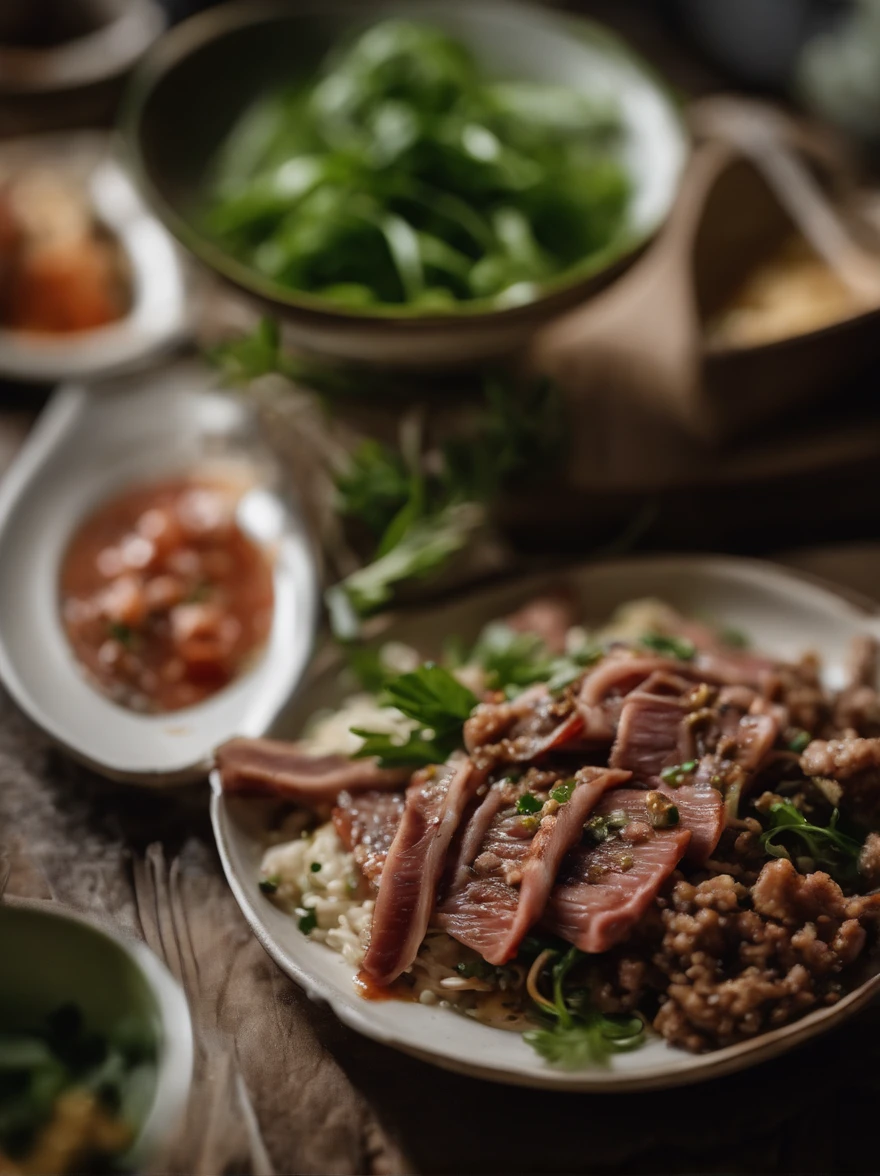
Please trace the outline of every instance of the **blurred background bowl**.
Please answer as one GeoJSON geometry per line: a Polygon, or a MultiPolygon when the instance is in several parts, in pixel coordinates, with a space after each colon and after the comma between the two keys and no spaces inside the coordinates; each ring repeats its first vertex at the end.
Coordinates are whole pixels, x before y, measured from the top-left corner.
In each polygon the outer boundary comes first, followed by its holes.
{"type": "Polygon", "coordinates": [[[0,7],[0,135],[105,122],[112,114],[120,93],[122,78],[166,26],[166,15],[157,0],[2,0],[0,7]]]}
{"type": "Polygon", "coordinates": [[[676,104],[648,67],[601,27],[516,3],[374,2],[354,4],[343,1],[292,7],[288,4],[235,4],[207,11],[173,30],[149,53],[134,75],[122,118],[130,161],[146,196],[170,230],[211,270],[282,320],[289,343],[332,358],[409,367],[476,362],[512,350],[543,322],[602,288],[661,226],[675,199],[689,146],[676,104]],[[439,316],[391,306],[357,312],[274,284],[228,254],[201,233],[195,223],[211,159],[240,114],[257,98],[279,86],[310,77],[332,44],[377,19],[394,15],[430,22],[463,41],[491,75],[568,85],[596,96],[612,95],[619,104],[624,130],[623,158],[633,185],[627,239],[615,258],[587,259],[526,305],[502,309],[462,309],[439,316]]]}
{"type": "Polygon", "coordinates": [[[156,1040],[155,1081],[137,1116],[135,1141],[122,1161],[133,1170],[138,1170],[168,1143],[184,1110],[190,1086],[193,1050],[190,1016],[184,993],[156,957],[141,942],[125,939],[49,901],[8,898],[0,902],[0,1028],[21,1031],[23,1027],[43,1022],[46,1016],[64,1005],[78,1006],[89,1029],[106,1036],[122,1024],[133,1025],[156,1040]]]}

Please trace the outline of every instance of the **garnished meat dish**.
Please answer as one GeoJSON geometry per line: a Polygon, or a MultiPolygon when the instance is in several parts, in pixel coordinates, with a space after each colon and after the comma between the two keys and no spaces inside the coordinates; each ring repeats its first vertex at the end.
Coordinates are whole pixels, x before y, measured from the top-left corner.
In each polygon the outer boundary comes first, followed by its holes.
{"type": "Polygon", "coordinates": [[[100,507],[77,530],[64,557],[60,578],[61,614],[68,639],[89,680],[116,703],[141,712],[171,712],[199,703],[225,686],[243,670],[263,646],[271,628],[274,599],[272,567],[266,553],[243,532],[235,519],[242,486],[217,478],[180,477],[160,483],[130,488],[100,507]]]}
{"type": "Polygon", "coordinates": [[[342,953],[356,970],[360,992],[447,1006],[489,1024],[518,1031],[551,1064],[575,1068],[637,1046],[653,1034],[686,1051],[708,1051],[746,1040],[837,1001],[863,979],[872,963],[880,917],[880,712],[874,643],[862,639],[853,653],[851,679],[841,691],[828,690],[812,654],[790,664],[749,649],[743,635],[684,618],[657,601],[626,605],[605,629],[586,631],[571,599],[559,593],[486,628],[470,652],[435,665],[396,643],[356,659],[368,690],[350,697],[334,715],[318,717],[299,744],[234,739],[216,753],[220,779],[226,792],[278,799],[278,821],[257,882],[266,896],[292,913],[303,933],[342,953]]]}

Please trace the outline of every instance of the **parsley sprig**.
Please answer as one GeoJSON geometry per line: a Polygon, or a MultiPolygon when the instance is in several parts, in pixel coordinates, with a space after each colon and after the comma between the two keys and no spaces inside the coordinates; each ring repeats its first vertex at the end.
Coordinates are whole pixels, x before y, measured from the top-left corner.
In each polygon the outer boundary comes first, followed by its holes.
{"type": "Polygon", "coordinates": [[[816,866],[824,869],[839,881],[854,881],[858,875],[858,861],[862,846],[859,842],[838,829],[839,811],[835,808],[826,827],[811,824],[791,801],[786,800],[771,804],[768,813],[768,826],[759,838],[763,847],[772,857],[792,859],[796,843],[800,843],[801,854],[793,856],[806,856],[812,859],[816,866]],[[789,840],[789,847],[781,843],[783,839],[789,840]]]}
{"type": "Polygon", "coordinates": [[[576,1069],[592,1063],[605,1063],[611,1054],[638,1048],[644,1042],[644,1025],[640,1018],[633,1016],[603,1014],[592,1006],[588,989],[575,988],[566,992],[565,983],[570,971],[585,955],[573,946],[564,955],[558,955],[552,967],[552,1000],[541,1004],[541,1015],[549,1021],[547,1027],[526,1032],[524,1038],[548,1063],[567,1069],[576,1069]]]}
{"type": "Polygon", "coordinates": [[[408,765],[419,766],[443,762],[462,744],[462,727],[479,700],[443,666],[428,662],[414,670],[387,680],[380,698],[381,705],[395,708],[418,725],[404,743],[395,742],[390,735],[352,727],[352,732],[364,740],[362,747],[355,753],[355,758],[377,756],[381,767],[408,765]]]}

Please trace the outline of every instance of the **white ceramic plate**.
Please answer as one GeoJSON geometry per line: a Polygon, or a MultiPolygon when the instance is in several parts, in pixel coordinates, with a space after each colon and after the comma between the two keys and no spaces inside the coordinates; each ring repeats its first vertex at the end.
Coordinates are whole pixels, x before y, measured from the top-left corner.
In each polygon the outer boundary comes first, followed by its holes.
{"type": "Polygon", "coordinates": [[[113,137],[103,132],[84,132],[39,135],[0,143],[0,178],[23,167],[40,166],[69,175],[89,193],[99,220],[116,236],[127,259],[132,283],[132,304],[127,314],[115,323],[89,330],[67,334],[34,333],[0,328],[0,375],[24,381],[52,383],[62,380],[102,376],[131,367],[180,342],[188,330],[190,315],[182,255],[168,232],[148,210],[127,175],[112,156],[113,137]]]}
{"type": "MultiPolygon", "coordinates": [[[[372,1003],[358,996],[352,984],[352,969],[337,953],[302,936],[293,920],[260,894],[256,881],[264,843],[263,804],[222,797],[215,784],[211,813],[223,865],[237,901],[264,947],[280,966],[315,999],[328,1002],[343,1022],[369,1037],[449,1069],[502,1082],[575,1091],[613,1091],[646,1089],[694,1082],[739,1069],[778,1054],[848,1018],[871,1000],[880,983],[877,975],[836,1005],[748,1042],[704,1055],[692,1055],[654,1038],[637,1051],[615,1055],[607,1065],[567,1073],[546,1065],[516,1033],[489,1028],[451,1011],[395,1001],[372,1003]]],[[[787,658],[811,648],[823,658],[829,685],[843,682],[848,640],[868,630],[880,636],[880,619],[873,607],[823,584],[769,564],[718,557],[671,557],[636,559],[582,567],[563,577],[577,591],[589,621],[601,622],[619,603],[645,596],[659,596],[687,614],[705,614],[746,631],[757,647],[787,658]]],[[[435,654],[449,633],[472,639],[487,620],[504,615],[548,584],[534,579],[480,593],[393,626],[388,635],[435,654]]],[[[338,672],[333,669],[302,691],[292,720],[292,734],[311,712],[339,700],[338,672]]]]}
{"type": "Polygon", "coordinates": [[[93,387],[67,386],[56,393],[0,486],[0,676],[17,704],[62,747],[103,774],[121,780],[161,787],[206,775],[216,746],[234,733],[262,734],[287,704],[307,665],[320,606],[315,556],[297,505],[259,435],[254,413],[243,398],[217,389],[218,374],[205,363],[187,361],[146,374],[131,375],[93,387]],[[228,468],[247,483],[236,513],[243,530],[272,553],[275,603],[268,642],[251,667],[225,688],[196,706],[168,714],[142,714],[120,707],[98,692],[85,678],[63,631],[58,602],[58,574],[66,548],[79,522],[96,507],[127,486],[209,468],[228,468]]]}

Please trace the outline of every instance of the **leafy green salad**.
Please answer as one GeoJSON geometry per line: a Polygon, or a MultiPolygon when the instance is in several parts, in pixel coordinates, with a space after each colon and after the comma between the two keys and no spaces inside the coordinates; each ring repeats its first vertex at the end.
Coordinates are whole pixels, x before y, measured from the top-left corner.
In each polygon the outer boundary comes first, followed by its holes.
{"type": "Polygon", "coordinates": [[[529,302],[553,278],[589,259],[611,258],[624,247],[630,184],[620,157],[621,121],[615,106],[568,87],[520,80],[498,80],[484,75],[468,48],[439,29],[402,19],[387,19],[331,52],[313,81],[267,94],[245,111],[218,152],[201,222],[208,235],[236,258],[283,288],[319,296],[352,310],[402,305],[427,313],[450,311],[476,299],[500,306],[529,302]]]}

